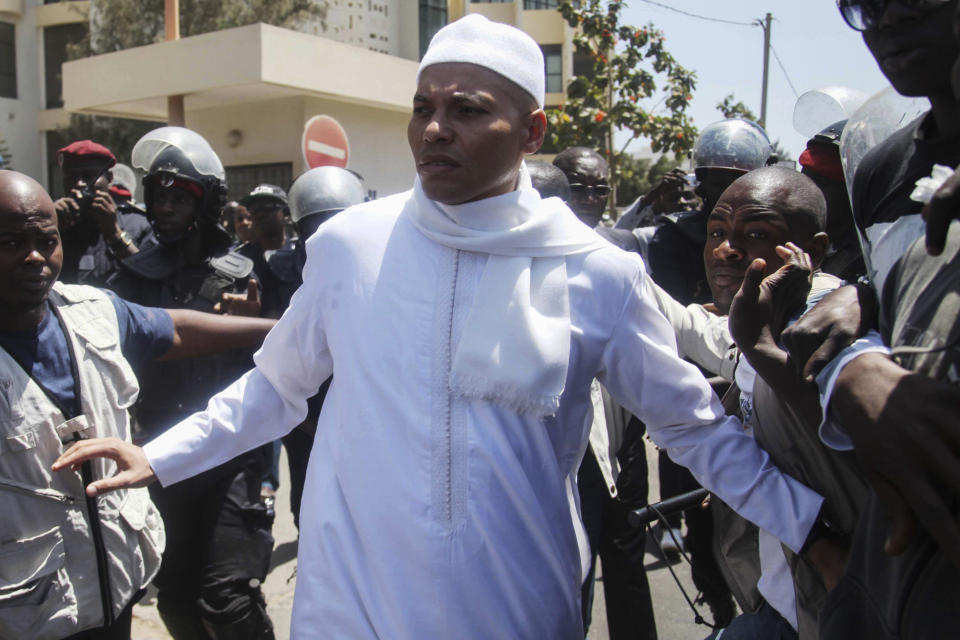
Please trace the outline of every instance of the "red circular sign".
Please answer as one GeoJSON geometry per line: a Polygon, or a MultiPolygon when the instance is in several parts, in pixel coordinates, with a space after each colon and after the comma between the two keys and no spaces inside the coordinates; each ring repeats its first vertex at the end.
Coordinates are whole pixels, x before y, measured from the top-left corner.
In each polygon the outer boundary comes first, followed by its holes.
{"type": "Polygon", "coordinates": [[[324,115],[319,115],[311,118],[306,122],[302,139],[302,149],[304,160],[308,167],[313,168],[324,166],[334,166],[346,168],[349,158],[349,145],[346,133],[342,126],[332,117],[324,115]]]}

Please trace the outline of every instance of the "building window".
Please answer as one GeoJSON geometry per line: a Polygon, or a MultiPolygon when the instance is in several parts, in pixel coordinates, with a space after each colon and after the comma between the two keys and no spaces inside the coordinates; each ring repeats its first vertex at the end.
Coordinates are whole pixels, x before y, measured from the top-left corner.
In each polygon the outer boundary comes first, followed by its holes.
{"type": "Polygon", "coordinates": [[[541,45],[541,49],[543,54],[545,67],[545,91],[548,93],[559,92],[563,92],[562,63],[562,45],[541,45]]]}
{"type": "Polygon", "coordinates": [[[558,0],[524,0],[524,9],[529,10],[556,9],[558,6],[558,0]]]}
{"type": "Polygon", "coordinates": [[[471,2],[476,3],[511,3],[515,0],[471,0],[471,2]]]}
{"type": "Polygon", "coordinates": [[[53,26],[44,29],[44,51],[45,73],[46,105],[48,109],[62,108],[63,104],[62,87],[62,64],[68,60],[67,53],[67,46],[81,41],[86,33],[87,25],[82,23],[53,26]]]}
{"type": "Polygon", "coordinates": [[[592,55],[581,53],[574,53],[573,62],[573,76],[583,76],[592,77],[594,70],[594,61],[592,55]]]}
{"type": "Polygon", "coordinates": [[[433,36],[446,24],[447,18],[447,7],[446,0],[419,0],[419,53],[422,58],[433,36]]]}
{"type": "Polygon", "coordinates": [[[287,190],[292,182],[292,163],[270,163],[272,164],[249,165],[225,167],[228,190],[228,200],[240,200],[249,194],[257,185],[266,183],[275,185],[287,190]]]}
{"type": "Polygon", "coordinates": [[[0,21],[0,97],[9,98],[17,98],[17,86],[15,44],[15,29],[13,24],[0,21]]]}

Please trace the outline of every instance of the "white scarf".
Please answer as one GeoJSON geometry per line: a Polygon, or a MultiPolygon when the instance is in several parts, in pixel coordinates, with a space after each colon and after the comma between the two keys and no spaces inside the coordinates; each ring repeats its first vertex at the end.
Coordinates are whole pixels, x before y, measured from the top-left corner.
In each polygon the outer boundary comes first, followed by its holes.
{"type": "Polygon", "coordinates": [[[570,309],[565,256],[592,251],[607,244],[591,229],[582,223],[559,198],[542,199],[532,187],[524,164],[518,189],[507,194],[458,205],[444,205],[427,198],[418,179],[403,212],[426,237],[441,245],[460,250],[489,254],[478,288],[453,357],[450,376],[450,389],[459,396],[490,401],[518,412],[544,416],[557,412],[566,380],[570,346],[570,309]]]}

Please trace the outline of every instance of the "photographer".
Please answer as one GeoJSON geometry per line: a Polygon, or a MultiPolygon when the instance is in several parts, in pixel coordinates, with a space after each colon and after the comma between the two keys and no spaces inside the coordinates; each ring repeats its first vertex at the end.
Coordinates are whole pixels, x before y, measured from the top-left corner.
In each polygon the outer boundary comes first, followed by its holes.
{"type": "Polygon", "coordinates": [[[108,190],[112,180],[112,168],[117,160],[108,148],[89,140],[80,140],[57,151],[57,161],[62,170],[64,191],[67,195],[54,202],[63,241],[64,262],[61,279],[65,282],[103,286],[108,278],[116,269],[119,261],[134,254],[152,233],[147,219],[132,206],[119,209],[108,190]]]}

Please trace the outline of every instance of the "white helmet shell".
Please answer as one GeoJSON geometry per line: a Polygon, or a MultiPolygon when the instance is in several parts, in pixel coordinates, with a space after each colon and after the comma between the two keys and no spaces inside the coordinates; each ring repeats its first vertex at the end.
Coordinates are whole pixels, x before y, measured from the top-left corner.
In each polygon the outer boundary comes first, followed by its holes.
{"type": "Polygon", "coordinates": [[[219,158],[207,141],[196,132],[182,127],[169,126],[156,129],[144,135],[135,145],[131,154],[131,161],[134,167],[145,174],[149,172],[156,158],[169,147],[176,147],[192,164],[197,176],[208,176],[222,181],[226,178],[223,166],[219,158]]]}

